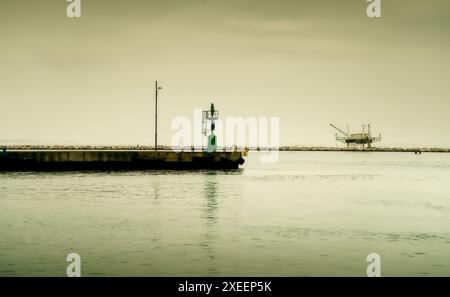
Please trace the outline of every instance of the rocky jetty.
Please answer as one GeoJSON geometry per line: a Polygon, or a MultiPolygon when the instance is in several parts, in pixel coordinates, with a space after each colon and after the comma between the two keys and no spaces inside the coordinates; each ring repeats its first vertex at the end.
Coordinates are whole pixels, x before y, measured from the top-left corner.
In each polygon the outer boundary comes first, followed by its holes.
{"type": "MultiPolygon", "coordinates": [[[[410,152],[417,153],[421,152],[446,153],[450,153],[450,148],[425,148],[421,147],[411,148],[389,147],[374,147],[370,148],[352,147],[348,148],[344,147],[306,146],[283,146],[279,148],[269,147],[238,147],[219,147],[217,151],[268,151],[278,150],[281,151],[331,151],[354,152],[410,152]]],[[[9,150],[81,150],[85,151],[94,150],[108,150],[131,151],[145,151],[154,150],[154,146],[126,145],[111,145],[107,146],[77,145],[6,145],[0,147],[9,150]]],[[[158,150],[165,151],[204,151],[205,147],[187,147],[177,148],[169,146],[158,146],[158,150]]]]}

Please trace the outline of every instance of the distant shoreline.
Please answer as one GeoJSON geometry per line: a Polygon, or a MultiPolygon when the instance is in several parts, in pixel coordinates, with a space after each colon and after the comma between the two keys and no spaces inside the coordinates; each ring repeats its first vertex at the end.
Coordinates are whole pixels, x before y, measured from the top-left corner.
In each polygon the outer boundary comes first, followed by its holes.
{"type": "MultiPolygon", "coordinates": [[[[338,152],[397,152],[420,153],[428,152],[437,153],[450,153],[450,148],[411,148],[389,147],[375,147],[362,149],[361,147],[352,147],[348,148],[346,147],[298,146],[281,146],[278,150],[281,151],[303,152],[307,151],[338,152]]],[[[124,145],[106,145],[102,146],[100,145],[0,145],[0,149],[13,150],[154,150],[154,146],[148,146],[132,145],[128,146],[124,145]]],[[[176,151],[200,151],[205,150],[200,147],[184,147],[182,150],[173,148],[169,146],[158,146],[158,150],[167,151],[173,150],[176,151]]],[[[272,151],[277,149],[266,147],[256,148],[250,147],[248,151],[272,151]]],[[[246,148],[238,148],[228,147],[226,148],[218,148],[218,151],[225,151],[242,150],[246,148]]]]}

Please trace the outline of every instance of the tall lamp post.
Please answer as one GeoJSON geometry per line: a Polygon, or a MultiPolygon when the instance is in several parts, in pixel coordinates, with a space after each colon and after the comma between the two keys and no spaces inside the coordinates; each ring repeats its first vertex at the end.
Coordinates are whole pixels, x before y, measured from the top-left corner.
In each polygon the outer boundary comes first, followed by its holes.
{"type": "Polygon", "coordinates": [[[157,110],[158,104],[158,91],[162,89],[162,87],[158,86],[158,82],[156,80],[155,82],[155,145],[154,150],[157,151],[157,114],[158,108],[157,110]]]}

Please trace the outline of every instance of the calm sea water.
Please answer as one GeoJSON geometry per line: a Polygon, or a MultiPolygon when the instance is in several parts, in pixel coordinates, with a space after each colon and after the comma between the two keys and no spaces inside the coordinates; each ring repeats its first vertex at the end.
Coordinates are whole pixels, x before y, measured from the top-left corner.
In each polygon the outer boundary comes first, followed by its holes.
{"type": "Polygon", "coordinates": [[[82,276],[310,276],[366,276],[367,254],[375,252],[381,255],[382,276],[450,275],[450,154],[307,152],[283,152],[276,164],[259,164],[260,153],[250,153],[243,170],[230,171],[175,172],[171,171],[98,173],[0,173],[0,276],[64,276],[67,264],[66,255],[72,252],[80,253],[82,276]]]}

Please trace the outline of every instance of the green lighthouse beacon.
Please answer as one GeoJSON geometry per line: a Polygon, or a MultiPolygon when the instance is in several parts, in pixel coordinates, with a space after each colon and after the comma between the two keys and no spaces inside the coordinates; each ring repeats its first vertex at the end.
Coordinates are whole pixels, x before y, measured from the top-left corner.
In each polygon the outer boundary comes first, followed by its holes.
{"type": "Polygon", "coordinates": [[[208,141],[206,151],[209,153],[215,152],[217,149],[217,138],[215,134],[214,135],[215,127],[215,123],[218,119],[218,112],[215,108],[213,103],[211,103],[210,108],[210,110],[203,111],[203,134],[208,137],[207,139],[208,141]],[[210,124],[209,131],[209,135],[207,135],[208,127],[208,121],[210,124]]]}

